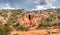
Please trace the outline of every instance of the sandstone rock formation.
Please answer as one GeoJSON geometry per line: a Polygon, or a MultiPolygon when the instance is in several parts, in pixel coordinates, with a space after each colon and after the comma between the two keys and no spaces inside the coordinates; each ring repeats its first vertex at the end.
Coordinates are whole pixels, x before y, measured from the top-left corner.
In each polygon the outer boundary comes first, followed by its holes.
{"type": "Polygon", "coordinates": [[[29,13],[26,15],[25,15],[19,19],[19,22],[26,27],[31,26],[29,27],[34,27],[34,28],[38,27],[38,20],[43,20],[41,19],[45,18],[49,16],[47,12],[44,12],[40,13],[29,13]]]}

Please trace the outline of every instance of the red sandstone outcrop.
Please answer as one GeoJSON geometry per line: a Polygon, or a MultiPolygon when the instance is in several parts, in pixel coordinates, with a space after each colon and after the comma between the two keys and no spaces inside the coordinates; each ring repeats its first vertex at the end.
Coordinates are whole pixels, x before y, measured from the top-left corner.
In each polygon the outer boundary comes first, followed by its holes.
{"type": "Polygon", "coordinates": [[[30,13],[26,15],[25,15],[19,19],[19,22],[26,27],[30,26],[31,27],[34,23],[36,28],[38,26],[38,22],[36,21],[41,20],[44,18],[48,17],[49,16],[47,12],[43,12],[41,13],[30,13]]]}

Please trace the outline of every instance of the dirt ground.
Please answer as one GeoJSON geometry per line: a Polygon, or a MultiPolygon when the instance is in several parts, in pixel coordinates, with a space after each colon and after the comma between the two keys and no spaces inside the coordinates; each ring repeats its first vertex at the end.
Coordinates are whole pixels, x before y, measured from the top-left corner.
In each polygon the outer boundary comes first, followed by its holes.
{"type": "Polygon", "coordinates": [[[19,32],[19,35],[46,35],[48,33],[44,30],[33,30],[31,31],[23,32],[19,32]],[[43,33],[43,31],[44,31],[44,32],[43,33]]]}
{"type": "Polygon", "coordinates": [[[51,34],[53,33],[49,34],[46,30],[30,30],[32,31],[23,32],[19,32],[18,35],[60,35],[60,33],[55,33],[51,34]]]}
{"type": "Polygon", "coordinates": [[[18,33],[16,34],[20,35],[60,35],[60,33],[53,33],[49,34],[46,30],[32,30],[28,31],[22,31],[16,32],[18,31],[13,31],[11,35],[18,33]]]}

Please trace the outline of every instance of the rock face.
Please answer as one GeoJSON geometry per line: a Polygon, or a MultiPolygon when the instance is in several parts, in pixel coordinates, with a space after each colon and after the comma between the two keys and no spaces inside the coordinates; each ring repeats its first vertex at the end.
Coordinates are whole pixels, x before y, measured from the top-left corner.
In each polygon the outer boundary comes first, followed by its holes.
{"type": "Polygon", "coordinates": [[[19,22],[26,27],[31,26],[29,27],[34,27],[34,28],[38,27],[38,20],[42,20],[44,18],[49,16],[47,12],[43,12],[41,13],[30,13],[26,15],[25,15],[19,19],[19,22]]]}

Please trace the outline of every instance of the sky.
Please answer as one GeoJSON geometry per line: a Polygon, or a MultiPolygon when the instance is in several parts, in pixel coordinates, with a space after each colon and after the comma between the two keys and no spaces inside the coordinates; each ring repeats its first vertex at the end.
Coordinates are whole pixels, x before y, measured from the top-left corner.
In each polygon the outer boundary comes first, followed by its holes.
{"type": "Polygon", "coordinates": [[[56,8],[60,8],[60,0],[0,0],[0,9],[19,9],[32,10],[40,10],[45,9],[56,8]]]}

